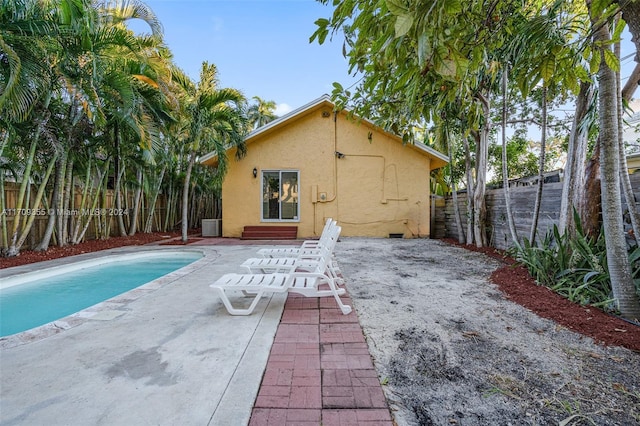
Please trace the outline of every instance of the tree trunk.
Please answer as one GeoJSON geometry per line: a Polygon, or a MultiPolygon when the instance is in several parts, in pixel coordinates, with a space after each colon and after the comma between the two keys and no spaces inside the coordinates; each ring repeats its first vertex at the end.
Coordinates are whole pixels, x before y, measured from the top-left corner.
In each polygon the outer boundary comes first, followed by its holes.
{"type": "Polygon", "coordinates": [[[621,94],[623,99],[629,101],[633,96],[637,88],[640,83],[640,64],[636,64],[636,65],[630,76],[629,76],[625,85],[622,89],[622,93],[621,94]]]}
{"type": "Polygon", "coordinates": [[[539,168],[538,185],[534,207],[532,224],[530,234],[530,244],[535,244],[539,215],[544,183],[544,170],[546,151],[547,114],[547,103],[546,99],[547,95],[547,90],[546,86],[543,86],[542,91],[542,117],[541,140],[539,163],[539,168]]]}
{"type": "Polygon", "coordinates": [[[593,153],[585,168],[585,175],[583,192],[579,194],[582,199],[580,205],[581,209],[577,211],[581,221],[584,234],[597,239],[602,227],[601,213],[602,209],[601,188],[600,157],[600,142],[598,140],[593,153]]]}
{"type": "Polygon", "coordinates": [[[56,170],[51,198],[51,208],[48,209],[48,219],[46,229],[41,241],[34,249],[34,251],[46,251],[48,249],[53,232],[57,222],[60,207],[62,203],[62,193],[61,189],[63,185],[64,176],[64,172],[66,164],[67,154],[63,153],[56,162],[56,170]]]}
{"type": "Polygon", "coordinates": [[[122,196],[121,192],[122,182],[122,178],[125,172],[125,167],[122,167],[117,175],[115,185],[114,198],[116,219],[118,226],[120,236],[128,236],[125,228],[123,215],[121,214],[122,210],[122,196]]]}
{"type": "Polygon", "coordinates": [[[634,58],[635,62],[640,63],[640,2],[636,1],[624,1],[618,0],[617,3],[621,6],[622,16],[625,21],[632,36],[631,41],[636,45],[636,54],[634,58]]]}
{"type": "Polygon", "coordinates": [[[632,320],[640,319],[640,302],[631,276],[623,223],[620,192],[619,156],[617,102],[617,88],[615,74],[608,66],[604,58],[603,50],[607,48],[610,39],[607,25],[597,25],[594,34],[594,44],[601,55],[600,68],[598,72],[599,86],[599,101],[601,164],[602,211],[609,273],[615,302],[623,317],[632,320]]]}
{"type": "Polygon", "coordinates": [[[145,223],[144,232],[147,233],[151,233],[153,229],[153,218],[155,213],[155,209],[158,197],[163,179],[166,169],[166,165],[164,165],[161,171],[154,189],[151,200],[149,204],[147,218],[145,223]]]}
{"type": "Polygon", "coordinates": [[[502,85],[503,98],[501,116],[502,123],[501,128],[502,150],[502,164],[503,186],[503,190],[505,198],[505,203],[507,220],[513,245],[517,248],[520,248],[519,240],[511,208],[510,193],[509,180],[507,162],[507,151],[506,128],[507,123],[508,89],[508,67],[506,64],[503,72],[502,85]]]}
{"type": "MultiPolygon", "coordinates": [[[[80,213],[76,219],[73,232],[70,238],[71,244],[77,244],[80,230],[82,226],[82,219],[85,215],[85,211],[86,207],[87,199],[89,192],[89,188],[93,186],[90,179],[91,177],[92,163],[91,158],[89,158],[86,167],[86,174],[84,182],[82,197],[79,207],[80,213]]],[[[90,220],[90,215],[86,222],[88,223],[90,220]]]]}
{"type": "MultiPolygon", "coordinates": [[[[576,102],[576,109],[569,138],[567,153],[567,161],[565,165],[559,221],[558,227],[561,234],[575,235],[574,209],[579,215],[583,224],[585,223],[585,218],[582,214],[586,209],[584,196],[585,182],[585,175],[587,148],[587,132],[583,125],[583,121],[593,100],[594,91],[592,85],[586,81],[580,84],[580,90],[576,102]]],[[[598,190],[597,198],[600,199],[600,191],[598,190]]]]}
{"type": "MultiPolygon", "coordinates": [[[[86,233],[92,221],[93,216],[99,201],[101,197],[101,189],[106,192],[106,183],[108,179],[109,165],[109,160],[105,161],[104,170],[102,174],[99,178],[100,183],[94,196],[91,208],[86,222],[82,230],[78,236],[73,240],[73,244],[78,244],[83,240],[86,233]]],[[[98,229],[96,233],[96,238],[100,237],[100,216],[98,216],[98,220],[95,222],[98,229]]]]}
{"type": "MultiPolygon", "coordinates": [[[[99,227],[100,235],[100,239],[106,239],[110,238],[111,230],[111,216],[105,214],[101,214],[97,217],[100,223],[99,227]]],[[[101,193],[100,205],[103,212],[105,212],[109,207],[113,207],[113,202],[111,206],[107,205],[108,185],[108,176],[104,181],[101,193]]]]}
{"type": "Polygon", "coordinates": [[[173,179],[170,179],[169,186],[169,192],[167,198],[166,208],[163,228],[163,232],[168,232],[169,228],[170,219],[173,214],[174,194],[174,190],[173,179]]]}
{"type": "Polygon", "coordinates": [[[140,206],[140,202],[142,191],[143,184],[142,180],[143,180],[142,168],[140,166],[136,172],[136,176],[137,186],[134,198],[134,204],[132,209],[132,213],[130,217],[130,221],[129,236],[133,236],[137,231],[137,227],[138,215],[140,206]]]}
{"type": "Polygon", "coordinates": [[[466,136],[463,138],[463,142],[465,153],[465,166],[467,185],[467,207],[466,211],[467,223],[466,244],[470,245],[473,244],[473,240],[474,236],[473,231],[474,227],[473,214],[473,200],[474,188],[475,188],[472,170],[471,152],[470,149],[469,142],[466,136]]]}
{"type": "Polygon", "coordinates": [[[69,229],[71,217],[68,213],[70,209],[71,199],[74,195],[73,176],[73,165],[74,167],[73,156],[67,162],[66,168],[65,187],[63,197],[61,217],[62,217],[61,226],[59,230],[59,246],[67,246],[69,241],[69,229]]]}
{"type": "Polygon", "coordinates": [[[5,186],[4,173],[0,173],[0,210],[1,208],[0,218],[1,224],[0,223],[1,230],[2,240],[1,242],[2,246],[0,251],[0,255],[4,255],[5,252],[8,248],[8,232],[6,216],[6,209],[5,186]]]}
{"type": "Polygon", "coordinates": [[[449,166],[451,183],[452,197],[454,212],[455,221],[458,233],[458,242],[462,244],[465,242],[465,236],[464,229],[462,225],[461,215],[457,195],[456,185],[454,179],[454,175],[453,171],[454,163],[451,138],[447,138],[448,146],[448,151],[450,162],[449,166]]]}
{"type": "MultiPolygon", "coordinates": [[[[620,165],[620,177],[622,185],[622,189],[626,202],[632,229],[633,240],[638,244],[640,236],[640,217],[637,206],[634,192],[631,184],[626,157],[626,151],[623,136],[623,100],[627,102],[634,93],[630,90],[626,91],[628,99],[624,99],[621,88],[620,74],[619,70],[615,72],[617,92],[616,90],[618,111],[617,110],[618,128],[619,157],[620,165]]],[[[620,60],[620,43],[616,42],[614,48],[616,57],[620,60]]]]}
{"type": "Polygon", "coordinates": [[[39,130],[31,143],[29,152],[26,159],[26,163],[22,178],[23,179],[20,186],[16,203],[16,214],[14,217],[11,236],[7,253],[7,256],[15,256],[19,254],[19,248],[17,245],[19,229],[20,229],[20,217],[18,213],[23,209],[25,196],[30,182],[31,168],[32,170],[36,150],[39,130]]]}
{"type": "Polygon", "coordinates": [[[485,122],[482,127],[477,141],[476,172],[476,182],[474,194],[474,232],[475,242],[477,247],[483,247],[487,245],[486,230],[486,205],[485,201],[486,183],[486,175],[488,159],[488,151],[489,137],[491,129],[490,102],[488,98],[482,94],[478,94],[477,97],[481,104],[483,111],[483,115],[485,122]]]}
{"type": "MultiPolygon", "coordinates": [[[[40,208],[40,205],[42,197],[46,188],[47,183],[52,172],[56,161],[56,157],[55,155],[50,161],[45,174],[37,192],[33,204],[32,210],[36,210],[40,208]]],[[[30,231],[34,221],[36,217],[36,214],[30,214],[22,230],[21,235],[12,249],[19,251],[26,239],[30,231]]]]}
{"type": "Polygon", "coordinates": [[[192,170],[195,163],[196,155],[196,151],[191,151],[189,156],[189,160],[187,168],[185,175],[185,179],[183,187],[182,202],[182,214],[181,233],[181,237],[182,242],[188,242],[188,215],[189,197],[189,193],[190,179],[192,170]]]}

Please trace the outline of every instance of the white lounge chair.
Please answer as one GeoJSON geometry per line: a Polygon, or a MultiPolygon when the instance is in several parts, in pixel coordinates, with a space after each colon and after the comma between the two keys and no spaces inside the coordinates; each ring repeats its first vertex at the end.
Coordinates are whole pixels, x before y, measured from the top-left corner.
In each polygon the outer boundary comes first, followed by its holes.
{"type": "Polygon", "coordinates": [[[288,273],[248,274],[226,274],[209,286],[217,291],[228,312],[232,315],[248,315],[252,313],[262,296],[266,293],[292,292],[299,293],[307,297],[322,297],[333,296],[342,312],[346,315],[352,311],[351,306],[345,305],[340,298],[340,295],[345,293],[344,289],[338,289],[334,280],[327,272],[327,262],[331,255],[328,250],[322,248],[322,253],[313,271],[295,271],[288,273]],[[234,308],[230,301],[227,292],[240,291],[246,296],[254,296],[248,308],[242,309],[234,308]],[[321,288],[322,284],[328,286],[328,290],[321,288]]]}
{"type": "Polygon", "coordinates": [[[336,267],[333,258],[333,251],[339,237],[342,227],[335,225],[335,221],[323,234],[323,242],[314,248],[308,247],[298,251],[297,257],[273,257],[251,258],[242,263],[241,266],[247,269],[249,273],[274,273],[278,272],[287,273],[295,270],[310,271],[314,270],[320,256],[322,256],[322,250],[329,250],[329,256],[328,273],[338,285],[343,284],[343,280],[338,275],[339,271],[336,267]]]}
{"type": "MultiPolygon", "coordinates": [[[[292,261],[282,260],[285,258],[296,258],[301,254],[313,254],[319,247],[326,246],[329,238],[331,238],[336,227],[338,226],[335,220],[328,218],[326,222],[319,240],[305,240],[300,247],[291,247],[269,248],[260,249],[257,253],[265,258],[274,258],[281,259],[275,263],[280,263],[283,267],[287,267],[291,265],[292,261]]],[[[340,277],[341,273],[337,262],[332,254],[329,264],[330,270],[337,284],[344,284],[344,281],[340,277]]]]}
{"type": "Polygon", "coordinates": [[[303,241],[302,245],[298,247],[290,247],[266,248],[258,250],[258,254],[267,258],[272,258],[297,257],[300,252],[310,249],[316,249],[320,246],[326,244],[326,240],[330,235],[332,229],[337,226],[337,222],[329,218],[326,221],[319,240],[307,240],[303,241]]]}

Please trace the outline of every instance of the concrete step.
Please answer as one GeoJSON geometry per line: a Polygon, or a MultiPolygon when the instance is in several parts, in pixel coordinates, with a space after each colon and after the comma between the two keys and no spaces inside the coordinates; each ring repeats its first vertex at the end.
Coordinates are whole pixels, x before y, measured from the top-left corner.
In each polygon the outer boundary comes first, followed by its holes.
{"type": "Polygon", "coordinates": [[[271,226],[265,225],[263,226],[245,226],[242,234],[241,239],[266,240],[295,240],[297,237],[297,226],[271,226]]]}

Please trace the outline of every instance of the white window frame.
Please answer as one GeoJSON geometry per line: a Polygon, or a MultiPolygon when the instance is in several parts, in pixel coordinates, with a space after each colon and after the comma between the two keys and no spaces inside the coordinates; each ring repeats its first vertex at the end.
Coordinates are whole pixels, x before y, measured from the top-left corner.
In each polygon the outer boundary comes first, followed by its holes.
{"type": "Polygon", "coordinates": [[[286,222],[290,223],[295,222],[300,222],[300,202],[301,198],[300,191],[301,186],[300,183],[300,171],[296,169],[266,169],[260,171],[261,182],[260,189],[261,187],[260,196],[260,218],[261,222],[265,222],[275,223],[286,222]],[[280,200],[282,197],[282,173],[296,173],[297,177],[297,191],[298,195],[297,206],[297,212],[293,219],[282,219],[282,203],[280,200]],[[271,219],[265,218],[265,213],[264,209],[265,205],[264,200],[264,187],[265,173],[278,173],[279,185],[279,192],[278,213],[279,219],[271,219]]]}

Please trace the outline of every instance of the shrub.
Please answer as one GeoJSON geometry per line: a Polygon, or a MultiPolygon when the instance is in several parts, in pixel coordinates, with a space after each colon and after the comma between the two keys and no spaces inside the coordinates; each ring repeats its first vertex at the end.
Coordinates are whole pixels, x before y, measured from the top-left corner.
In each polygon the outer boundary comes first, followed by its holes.
{"type": "MultiPolygon", "coordinates": [[[[512,255],[523,265],[527,268],[538,284],[545,285],[573,302],[583,305],[592,305],[608,311],[615,311],[610,279],[608,272],[604,234],[602,230],[596,238],[584,234],[578,218],[576,218],[577,228],[575,237],[571,237],[567,234],[560,235],[557,226],[540,240],[538,244],[533,244],[526,239],[519,249],[514,249],[512,255]]],[[[637,290],[640,295],[640,248],[636,247],[629,252],[629,259],[632,266],[632,273],[637,290]]]]}

